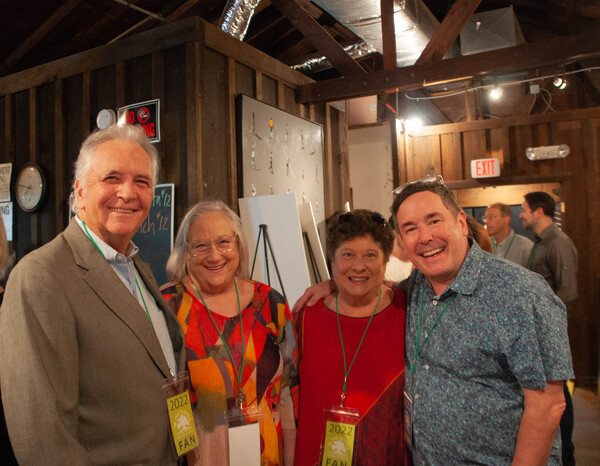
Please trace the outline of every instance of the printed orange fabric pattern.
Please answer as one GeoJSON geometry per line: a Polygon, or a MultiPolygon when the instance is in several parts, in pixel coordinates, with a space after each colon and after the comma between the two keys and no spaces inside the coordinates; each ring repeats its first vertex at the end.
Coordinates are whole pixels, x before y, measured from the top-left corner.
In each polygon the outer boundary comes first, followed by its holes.
{"type": "MultiPolygon", "coordinates": [[[[296,346],[289,308],[282,295],[265,284],[251,281],[254,286],[254,295],[249,305],[242,310],[245,350],[245,361],[241,389],[246,396],[247,406],[258,407],[262,414],[260,425],[261,445],[261,464],[266,465],[283,464],[282,435],[280,405],[281,390],[289,388],[293,396],[297,397],[297,374],[295,364],[296,346]]],[[[203,431],[211,431],[224,413],[235,406],[239,389],[235,371],[228,353],[204,305],[181,283],[162,288],[163,297],[176,313],[186,337],[187,361],[191,382],[195,392],[197,404],[195,414],[199,416],[203,431]]],[[[213,317],[229,348],[238,371],[242,368],[242,343],[240,317],[226,318],[212,311],[213,317]]]]}

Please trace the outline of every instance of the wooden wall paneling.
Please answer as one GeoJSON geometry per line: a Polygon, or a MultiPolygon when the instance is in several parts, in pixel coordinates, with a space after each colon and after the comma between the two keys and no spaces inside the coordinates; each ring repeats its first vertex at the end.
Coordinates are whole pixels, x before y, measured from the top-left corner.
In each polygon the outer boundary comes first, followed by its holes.
{"type": "MultiPolygon", "coordinates": [[[[25,164],[31,161],[31,153],[29,144],[30,130],[30,118],[29,114],[30,106],[30,94],[28,90],[14,94],[14,105],[12,114],[13,148],[14,152],[13,165],[14,176],[16,177],[25,164]]],[[[19,208],[18,204],[15,199],[13,206],[13,233],[15,240],[15,248],[17,260],[21,258],[28,252],[38,247],[37,238],[32,228],[32,214],[26,213],[19,208]]]]}
{"type": "Polygon", "coordinates": [[[126,71],[124,62],[118,62],[115,66],[115,93],[116,97],[115,110],[120,107],[125,106],[127,101],[126,84],[126,71]]]}
{"type": "Polygon", "coordinates": [[[147,54],[145,55],[133,58],[125,62],[126,76],[125,86],[126,92],[126,105],[149,100],[155,98],[152,93],[152,55],[147,54]]]}
{"type": "Polygon", "coordinates": [[[10,126],[11,104],[10,106],[11,98],[11,94],[6,96],[0,97],[0,115],[3,117],[0,121],[0,160],[4,163],[12,161],[12,155],[9,153],[8,148],[10,141],[10,126]]]}
{"type": "Polygon", "coordinates": [[[277,96],[276,101],[277,102],[276,106],[281,109],[285,109],[286,102],[285,101],[284,89],[284,85],[281,81],[277,81],[276,84],[276,98],[277,96]]]}
{"type": "Polygon", "coordinates": [[[161,183],[175,183],[175,216],[177,223],[182,217],[188,204],[190,195],[196,192],[197,167],[196,139],[200,137],[198,109],[197,103],[199,99],[198,92],[199,80],[195,52],[195,48],[190,45],[181,45],[164,51],[164,99],[161,103],[162,149],[159,154],[161,158],[161,183]],[[190,179],[195,183],[190,185],[190,179]]]}
{"type": "Polygon", "coordinates": [[[253,69],[240,63],[236,61],[235,64],[236,89],[235,90],[236,94],[243,94],[251,97],[255,97],[256,83],[256,78],[255,73],[253,69]]]}
{"type": "MultiPolygon", "coordinates": [[[[333,139],[331,121],[331,108],[328,104],[324,104],[323,140],[324,142],[324,175],[323,173],[324,184],[325,216],[326,218],[335,212],[335,198],[338,197],[334,195],[334,164],[333,139]]],[[[342,160],[340,158],[335,158],[341,169],[342,160]]],[[[336,153],[338,157],[342,155],[341,153],[336,153]]],[[[341,188],[341,182],[339,187],[341,188]]]]}
{"type": "Polygon", "coordinates": [[[498,159],[501,167],[501,172],[506,166],[507,168],[510,160],[509,155],[510,148],[508,127],[503,127],[501,128],[491,128],[486,131],[486,139],[487,145],[486,149],[487,157],[498,159]]]}
{"type": "Polygon", "coordinates": [[[526,148],[531,146],[532,142],[531,125],[523,124],[509,127],[510,155],[510,168],[505,175],[510,176],[518,176],[531,174],[532,169],[532,162],[527,159],[525,153],[526,148]]]}
{"type": "Polygon", "coordinates": [[[0,95],[16,92],[61,78],[66,79],[91,70],[113,65],[159,50],[166,49],[195,40],[202,34],[204,22],[198,18],[194,17],[144,32],[101,47],[66,57],[37,67],[0,78],[0,95]]]}
{"type": "Polygon", "coordinates": [[[262,80],[262,97],[262,101],[273,106],[277,107],[278,91],[278,81],[264,74],[263,73],[262,80]]]}
{"type": "MultiPolygon", "coordinates": [[[[29,161],[39,164],[38,153],[38,142],[37,119],[37,88],[29,88],[29,161]]],[[[36,244],[41,245],[41,227],[38,213],[30,215],[31,239],[36,244]]],[[[44,175],[48,175],[47,171],[44,175]]]]}
{"type": "Polygon", "coordinates": [[[202,52],[205,66],[201,70],[203,74],[202,89],[202,172],[203,179],[201,198],[220,199],[227,203],[230,197],[228,184],[230,179],[229,154],[229,114],[227,57],[208,48],[204,48],[202,52]]]}
{"type": "Polygon", "coordinates": [[[421,137],[415,136],[413,144],[414,159],[413,157],[414,173],[415,179],[419,179],[434,174],[440,174],[442,166],[441,164],[440,139],[438,135],[430,135],[421,137]]]}
{"type": "Polygon", "coordinates": [[[569,171],[573,173],[582,173],[585,167],[585,156],[583,146],[583,140],[590,136],[582,132],[582,119],[569,121],[560,121],[552,124],[552,131],[554,144],[567,144],[570,148],[570,153],[565,159],[554,159],[550,161],[556,166],[556,170],[564,172],[569,171]]]}
{"type": "Polygon", "coordinates": [[[414,143],[415,137],[405,131],[404,132],[406,161],[406,173],[404,181],[406,183],[418,179],[415,168],[415,162],[414,143]]]}
{"type": "Polygon", "coordinates": [[[289,86],[283,84],[283,93],[284,105],[283,109],[298,116],[300,111],[299,106],[295,100],[295,90],[289,86]]]}
{"type": "Polygon", "coordinates": [[[54,116],[53,122],[54,136],[54,183],[55,201],[53,207],[53,214],[55,221],[56,234],[67,226],[68,220],[68,198],[70,190],[69,185],[71,178],[65,165],[65,158],[64,154],[65,150],[63,115],[63,79],[58,79],[54,84],[54,102],[53,106],[54,116]]]}
{"type": "Polygon", "coordinates": [[[92,127],[95,127],[95,120],[98,113],[101,109],[112,109],[116,112],[117,108],[116,103],[116,66],[108,66],[96,70],[92,70],[91,75],[91,79],[92,83],[91,88],[90,109],[92,122],[91,123],[92,127]]]}
{"type": "MultiPolygon", "coordinates": [[[[160,103],[161,113],[164,113],[165,97],[164,80],[165,82],[165,64],[164,51],[162,50],[151,53],[151,87],[150,91],[151,99],[159,99],[160,103]]],[[[165,136],[162,131],[162,118],[161,121],[161,141],[154,144],[159,154],[163,154],[165,146],[165,136]]]]}
{"type": "Polygon", "coordinates": [[[95,127],[95,118],[93,123],[91,117],[91,73],[88,71],[82,73],[82,95],[81,108],[82,132],[81,136],[82,142],[95,127]]]}
{"type": "Polygon", "coordinates": [[[441,173],[445,181],[450,181],[463,179],[463,158],[460,133],[456,132],[452,132],[450,133],[440,134],[440,147],[442,166],[441,173]]]}
{"type": "Polygon", "coordinates": [[[340,188],[341,186],[341,194],[337,200],[333,207],[335,212],[343,207],[343,199],[351,199],[349,164],[348,131],[349,129],[347,113],[335,110],[337,117],[337,129],[336,133],[338,136],[338,145],[337,149],[339,153],[340,163],[340,167],[335,175],[341,179],[340,188]]]}
{"type": "Polygon", "coordinates": [[[486,134],[484,130],[476,130],[474,131],[470,131],[464,132],[462,136],[464,169],[464,175],[467,179],[471,177],[471,161],[476,159],[487,158],[486,145],[486,134]]]}
{"type": "Polygon", "coordinates": [[[185,104],[186,113],[185,117],[186,163],[179,175],[181,179],[186,178],[187,189],[181,194],[179,204],[182,213],[197,202],[203,197],[205,180],[203,174],[204,159],[203,161],[203,145],[204,141],[203,128],[204,119],[209,117],[203,113],[206,106],[201,105],[205,91],[202,87],[205,80],[203,74],[204,65],[205,61],[198,42],[191,42],[185,45],[185,61],[186,65],[185,82],[186,95],[185,104]]]}
{"type": "Polygon", "coordinates": [[[398,172],[394,174],[395,178],[397,177],[397,186],[405,183],[407,178],[407,168],[406,166],[407,162],[406,139],[405,134],[402,130],[401,125],[394,122],[392,129],[393,133],[395,133],[397,159],[396,162],[392,161],[392,169],[398,172]]]}
{"type": "Polygon", "coordinates": [[[57,192],[56,188],[57,184],[64,185],[66,180],[56,170],[54,133],[54,95],[55,89],[54,82],[37,87],[36,110],[36,130],[37,150],[36,159],[44,171],[47,183],[46,201],[41,210],[36,214],[39,224],[40,240],[43,245],[55,237],[58,231],[56,224],[57,219],[54,213],[54,206],[59,202],[56,196],[57,192]]]}
{"type": "Polygon", "coordinates": [[[398,138],[398,134],[396,120],[394,119],[388,122],[390,129],[391,142],[392,174],[392,183],[394,188],[400,184],[399,155],[398,138]]]}
{"type": "Polygon", "coordinates": [[[263,74],[260,70],[255,70],[255,98],[262,101],[263,97],[263,74]]]}
{"type": "Polygon", "coordinates": [[[228,58],[227,63],[228,72],[227,91],[228,111],[227,115],[228,141],[228,149],[227,147],[228,157],[229,173],[228,186],[229,190],[228,203],[232,210],[237,211],[238,200],[237,181],[237,159],[236,136],[236,110],[235,106],[236,84],[236,64],[234,58],[228,58]]]}

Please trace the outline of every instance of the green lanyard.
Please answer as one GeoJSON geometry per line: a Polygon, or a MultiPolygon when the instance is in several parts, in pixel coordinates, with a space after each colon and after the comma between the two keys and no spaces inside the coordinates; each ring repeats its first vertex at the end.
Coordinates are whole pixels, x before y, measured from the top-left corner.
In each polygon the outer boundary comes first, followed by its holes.
{"type": "Polygon", "coordinates": [[[503,257],[506,258],[508,253],[510,250],[516,236],[516,231],[515,233],[514,231],[513,236],[505,253],[503,257]]]}
{"type": "Polygon", "coordinates": [[[418,323],[417,333],[415,345],[414,356],[411,368],[410,375],[412,376],[414,373],[416,362],[422,350],[431,334],[436,327],[454,297],[453,295],[445,305],[441,312],[438,315],[433,325],[429,331],[425,333],[425,339],[423,343],[419,349],[418,347],[420,332],[421,320],[422,316],[423,302],[425,290],[423,288],[422,293],[420,307],[418,323]]]}
{"type": "MultiPolygon", "coordinates": [[[[136,276],[134,275],[135,282],[144,306],[146,313],[150,320],[153,326],[153,322],[150,315],[142,292],[136,276]]],[[[84,221],[80,219],[83,226],[86,234],[105,260],[106,260],[106,258],[98,245],[94,240],[87,229],[87,228],[84,221]]]]}
{"type": "Polygon", "coordinates": [[[532,265],[535,252],[535,251],[539,244],[539,242],[536,242],[533,247],[529,256],[526,268],[530,270],[531,270],[531,265],[532,265]]]}
{"type": "Polygon", "coordinates": [[[342,408],[346,395],[347,379],[358,354],[360,348],[362,344],[366,334],[374,315],[381,298],[382,294],[381,289],[379,291],[379,297],[367,324],[353,358],[348,369],[346,366],[346,360],[345,351],[340,322],[339,316],[338,303],[338,295],[336,295],[336,309],[337,321],[342,350],[344,366],[344,377],[343,388],[341,396],[341,401],[340,405],[342,408]]]}
{"type": "Polygon", "coordinates": [[[221,332],[218,327],[210,310],[206,304],[196,284],[192,279],[192,282],[197,292],[213,323],[231,360],[238,383],[238,391],[237,400],[240,411],[246,402],[246,397],[242,390],[242,379],[245,362],[245,350],[244,337],[243,324],[239,294],[236,282],[234,278],[234,284],[237,297],[239,319],[240,319],[242,345],[242,363],[240,372],[238,372],[233,356],[221,332]]]}

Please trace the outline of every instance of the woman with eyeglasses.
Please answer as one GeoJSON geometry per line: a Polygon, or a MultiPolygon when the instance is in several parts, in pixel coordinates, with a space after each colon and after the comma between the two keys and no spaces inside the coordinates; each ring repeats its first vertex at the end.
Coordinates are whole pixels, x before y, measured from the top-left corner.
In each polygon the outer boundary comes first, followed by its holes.
{"type": "Polygon", "coordinates": [[[402,290],[388,288],[383,282],[387,262],[392,251],[394,238],[391,227],[380,214],[367,210],[356,210],[334,216],[327,225],[326,243],[337,293],[323,299],[313,306],[304,308],[294,315],[295,325],[299,349],[298,353],[300,386],[296,465],[335,464],[380,465],[404,465],[403,415],[402,408],[404,380],[404,340],[406,297],[402,290]]]}
{"type": "MultiPolygon", "coordinates": [[[[212,434],[224,425],[231,440],[235,424],[248,425],[251,431],[254,423],[260,438],[247,434],[257,443],[249,446],[259,448],[261,465],[292,464],[295,444],[295,419],[291,393],[297,389],[297,376],[295,366],[296,345],[288,305],[282,295],[265,284],[248,280],[248,248],[239,217],[221,201],[203,201],[192,207],[185,216],[178,231],[173,251],[167,263],[167,272],[171,282],[162,287],[163,296],[175,312],[184,330],[187,350],[187,360],[191,383],[197,399],[195,414],[200,421],[201,432],[212,434]]],[[[201,447],[203,457],[194,464],[226,464],[227,452],[220,451],[213,439],[228,437],[215,435],[201,447]]]]}

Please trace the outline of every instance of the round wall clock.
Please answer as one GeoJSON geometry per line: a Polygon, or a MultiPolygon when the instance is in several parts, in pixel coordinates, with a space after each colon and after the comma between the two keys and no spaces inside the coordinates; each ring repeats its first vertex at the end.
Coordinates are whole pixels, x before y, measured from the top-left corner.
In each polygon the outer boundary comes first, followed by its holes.
{"type": "Polygon", "coordinates": [[[100,130],[108,128],[111,125],[117,122],[116,113],[111,109],[103,109],[98,112],[96,120],[97,126],[100,130]]]}
{"type": "Polygon", "coordinates": [[[16,199],[21,209],[27,212],[34,212],[40,208],[44,197],[46,193],[46,182],[41,168],[37,165],[33,163],[27,163],[17,176],[15,189],[16,193],[16,199]]]}

